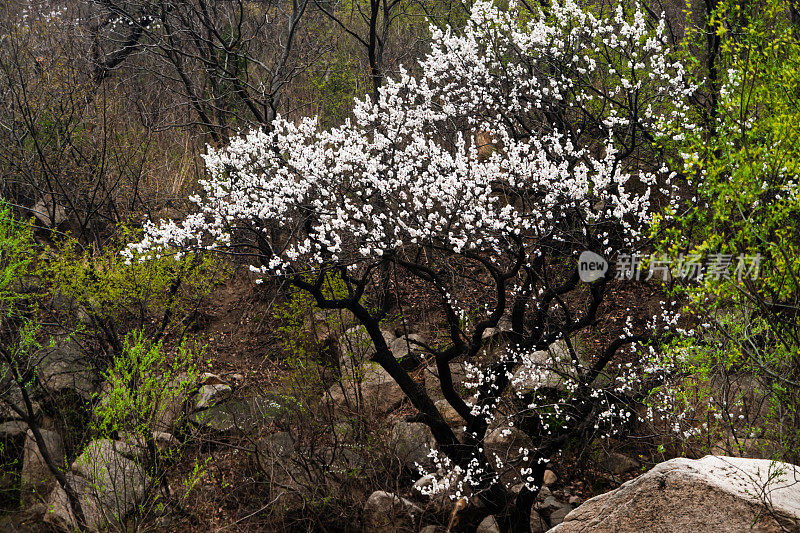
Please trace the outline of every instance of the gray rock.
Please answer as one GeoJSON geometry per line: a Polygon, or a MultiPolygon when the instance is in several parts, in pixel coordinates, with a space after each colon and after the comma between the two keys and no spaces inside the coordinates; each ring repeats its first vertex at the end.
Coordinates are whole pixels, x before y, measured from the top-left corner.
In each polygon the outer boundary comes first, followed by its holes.
{"type": "Polygon", "coordinates": [[[158,410],[155,420],[153,430],[174,434],[187,419],[187,405],[191,395],[196,390],[196,386],[188,374],[182,373],[170,380],[168,387],[165,391],[164,399],[158,410]]]}
{"type": "Polygon", "coordinates": [[[195,408],[199,410],[207,408],[219,403],[229,398],[233,392],[229,385],[220,383],[202,385],[199,390],[195,402],[195,408]]]}
{"type": "Polygon", "coordinates": [[[242,401],[230,401],[215,405],[194,414],[191,418],[192,423],[201,428],[218,433],[247,432],[260,427],[264,427],[291,408],[286,399],[269,394],[242,401]]]}
{"type": "Polygon", "coordinates": [[[179,441],[171,433],[160,431],[153,431],[152,434],[154,442],[158,449],[162,451],[165,451],[177,445],[179,441]]]}
{"type": "Polygon", "coordinates": [[[155,417],[155,422],[153,425],[153,431],[162,431],[166,433],[176,433],[188,418],[187,413],[189,406],[189,400],[194,392],[197,391],[197,386],[192,378],[188,374],[182,373],[171,379],[166,389],[162,403],[159,407],[155,417]]]}
{"type": "Polygon", "coordinates": [[[476,533],[500,533],[500,529],[496,519],[494,515],[489,515],[481,521],[476,530],[476,533]]]}
{"type": "Polygon", "coordinates": [[[434,484],[436,480],[436,476],[432,474],[426,474],[420,478],[414,483],[412,488],[417,492],[421,493],[427,490],[434,484]]]}
{"type": "Polygon", "coordinates": [[[71,466],[72,472],[92,482],[97,491],[110,493],[117,499],[123,499],[130,502],[126,504],[131,506],[143,495],[146,485],[149,480],[141,460],[143,451],[141,447],[119,441],[115,441],[108,439],[99,439],[89,443],[82,453],[71,466]]]}
{"type": "Polygon", "coordinates": [[[543,517],[539,513],[536,509],[531,509],[530,523],[531,533],[543,533],[549,529],[549,526],[543,517]]]}
{"type": "Polygon", "coordinates": [[[56,394],[66,391],[73,391],[86,401],[90,400],[94,394],[95,390],[94,383],[94,370],[82,352],[80,346],[74,341],[66,338],[56,339],[53,346],[44,349],[42,358],[37,366],[39,380],[44,388],[51,393],[56,394]]]}
{"type": "Polygon", "coordinates": [[[0,531],[7,533],[40,533],[42,530],[42,523],[47,511],[47,506],[43,503],[38,503],[26,507],[20,511],[14,512],[0,516],[0,531]]]}
{"type": "Polygon", "coordinates": [[[451,426],[463,426],[466,422],[450,404],[446,399],[442,399],[435,402],[435,406],[439,411],[446,423],[451,426]]]}
{"type": "MultiPolygon", "coordinates": [[[[414,487],[423,490],[429,488],[436,482],[440,482],[439,490],[435,493],[426,495],[428,499],[426,509],[442,515],[448,515],[452,513],[459,501],[455,498],[461,475],[453,471],[446,473],[443,469],[439,469],[436,474],[428,474],[417,480],[414,487]]],[[[478,508],[482,508],[485,506],[477,496],[473,496],[471,504],[478,508]]]]}
{"type": "Polygon", "coordinates": [[[25,422],[19,421],[12,421],[0,424],[0,492],[10,490],[15,488],[19,480],[19,473],[22,465],[23,453],[28,426],[25,422]]]}
{"type": "Polygon", "coordinates": [[[371,494],[365,503],[362,514],[363,528],[364,533],[388,533],[416,531],[415,525],[422,514],[422,510],[410,501],[390,493],[382,491],[376,491],[371,494]]]}
{"type": "MultiPolygon", "coordinates": [[[[0,383],[0,391],[1,389],[5,400],[0,403],[0,420],[11,422],[22,422],[17,412],[12,409],[9,404],[12,404],[25,412],[25,405],[21,391],[16,383],[12,381],[2,380],[0,383]]],[[[31,399],[33,409],[33,413],[29,413],[35,418],[38,418],[41,413],[41,405],[36,401],[31,399]]]]}
{"type": "MultiPolygon", "coordinates": [[[[122,526],[118,518],[112,515],[106,516],[115,507],[112,495],[100,496],[88,480],[69,471],[67,475],[67,480],[70,485],[77,493],[86,524],[87,530],[93,533],[106,529],[110,525],[115,524],[119,527],[122,526]]],[[[47,512],[42,520],[59,531],[78,531],[78,524],[65,491],[57,485],[47,500],[47,512]]]]}
{"type": "Polygon", "coordinates": [[[207,372],[200,374],[198,381],[199,385],[227,385],[227,382],[217,375],[215,374],[207,372]]]}
{"type": "Polygon", "coordinates": [[[297,445],[287,432],[278,432],[258,440],[255,456],[256,466],[267,481],[267,486],[271,492],[270,497],[275,503],[270,510],[279,514],[287,514],[296,513],[308,505],[309,500],[316,498],[321,494],[338,494],[351,489],[348,485],[356,477],[369,468],[365,459],[366,455],[361,450],[345,446],[329,447],[321,447],[315,446],[308,448],[297,445]]]}
{"type": "Polygon", "coordinates": [[[498,326],[494,328],[488,328],[483,332],[482,336],[482,340],[487,341],[493,339],[493,338],[512,331],[512,325],[510,319],[506,317],[502,317],[498,322],[498,326]]]}
{"type": "Polygon", "coordinates": [[[606,532],[629,533],[644,531],[676,532],[699,531],[729,532],[754,531],[769,533],[783,531],[800,532],[800,466],[766,460],[710,456],[697,460],[675,459],[659,464],[648,472],[610,492],[590,499],[567,516],[563,523],[553,529],[553,533],[590,532],[602,533],[606,532]]]}
{"type": "MultiPolygon", "coordinates": [[[[21,474],[21,479],[23,494],[23,501],[30,502],[45,498],[56,484],[56,480],[46,463],[33,436],[33,432],[29,429],[26,434],[23,455],[23,464],[21,474]]],[[[67,471],[66,457],[61,436],[53,431],[39,429],[47,450],[55,464],[62,467],[63,471],[67,471]]]]}
{"type": "MultiPolygon", "coordinates": [[[[362,471],[367,467],[364,451],[358,447],[352,446],[340,446],[336,447],[324,447],[316,452],[316,457],[319,457],[319,463],[326,465],[327,471],[333,474],[346,476],[355,471],[362,471]]],[[[303,451],[305,456],[312,455],[307,451],[303,451]]]]}
{"type": "Polygon", "coordinates": [[[0,439],[4,440],[11,438],[23,437],[27,433],[28,425],[23,421],[17,420],[3,423],[0,423],[0,439]]]}
{"type": "MultiPolygon", "coordinates": [[[[146,496],[147,491],[154,485],[141,462],[130,458],[120,452],[134,453],[135,446],[107,439],[92,441],[74,463],[68,476],[68,481],[77,493],[88,529],[92,531],[99,531],[111,527],[121,527],[125,519],[146,496]]],[[[73,530],[77,528],[77,523],[65,491],[57,485],[48,498],[49,511],[44,521],[62,530],[73,530]]]]}
{"type": "Polygon", "coordinates": [[[569,371],[569,364],[562,361],[562,353],[555,350],[548,351],[537,351],[524,355],[521,363],[514,372],[511,381],[511,386],[514,391],[520,394],[528,393],[545,388],[564,390],[564,384],[563,379],[556,370],[563,371],[569,371]]]}
{"type": "MultiPolygon", "coordinates": [[[[375,351],[372,341],[364,326],[356,326],[347,330],[338,343],[340,351],[340,365],[341,375],[345,378],[353,379],[357,377],[359,370],[363,364],[367,363],[372,355],[375,351]]],[[[383,329],[381,332],[386,343],[390,348],[395,339],[394,334],[383,329]]]]}
{"type": "Polygon", "coordinates": [[[280,459],[289,459],[295,450],[295,443],[293,438],[289,432],[277,432],[260,439],[256,442],[256,451],[259,463],[263,466],[280,459]]]}
{"type": "Polygon", "coordinates": [[[549,514],[549,522],[551,527],[554,527],[562,523],[567,515],[573,510],[573,506],[569,504],[563,504],[549,514]]]}
{"type": "Polygon", "coordinates": [[[329,388],[325,396],[333,403],[335,410],[345,413],[368,412],[380,415],[384,415],[394,410],[401,402],[405,396],[399,386],[381,366],[375,363],[365,363],[357,373],[358,382],[345,379],[329,388]]]}
{"type": "Polygon", "coordinates": [[[37,201],[31,211],[36,218],[44,225],[48,227],[55,227],[65,222],[68,218],[66,208],[56,201],[51,194],[45,194],[43,198],[37,201]]]}
{"type": "MultiPolygon", "coordinates": [[[[436,365],[429,365],[424,371],[426,391],[433,401],[444,398],[441,388],[436,365]]],[[[455,389],[457,393],[462,393],[469,392],[462,386],[466,379],[466,370],[463,363],[449,363],[451,376],[455,389]]]]}
{"type": "Polygon", "coordinates": [[[407,466],[416,471],[416,464],[423,465],[430,465],[432,462],[428,455],[435,444],[432,434],[428,426],[422,423],[411,423],[402,421],[398,421],[392,428],[392,441],[399,459],[407,466]]]}
{"type": "Polygon", "coordinates": [[[420,365],[422,360],[422,356],[425,352],[423,348],[418,343],[425,343],[425,341],[420,335],[414,334],[409,334],[393,340],[389,346],[392,353],[404,368],[408,370],[412,370],[420,365]]]}
{"type": "Polygon", "coordinates": [[[487,433],[484,439],[485,448],[487,452],[499,458],[505,463],[516,460],[521,455],[520,448],[531,450],[534,446],[530,438],[516,427],[508,425],[509,421],[502,417],[499,417],[490,423],[487,433]]]}
{"type": "MultiPolygon", "coordinates": [[[[84,462],[97,463],[108,463],[114,460],[118,455],[131,460],[140,460],[145,457],[146,452],[143,443],[139,442],[107,439],[97,439],[89,443],[81,456],[84,462]]],[[[71,469],[80,475],[86,477],[90,477],[86,472],[76,468],[77,462],[72,465],[71,469]]]]}
{"type": "Polygon", "coordinates": [[[548,516],[557,510],[561,508],[564,504],[555,497],[551,495],[552,496],[547,496],[541,504],[539,508],[543,515],[548,516]]]}
{"type": "Polygon", "coordinates": [[[640,467],[639,462],[632,458],[623,454],[615,452],[611,452],[601,458],[598,466],[605,471],[617,475],[636,470],[640,467]]]}

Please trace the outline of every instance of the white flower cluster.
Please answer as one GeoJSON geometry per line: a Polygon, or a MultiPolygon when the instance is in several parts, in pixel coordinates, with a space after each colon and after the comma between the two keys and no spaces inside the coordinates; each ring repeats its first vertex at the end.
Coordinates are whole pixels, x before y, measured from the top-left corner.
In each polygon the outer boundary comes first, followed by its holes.
{"type": "Polygon", "coordinates": [[[591,223],[622,222],[632,239],[649,216],[651,187],[664,172],[624,167],[619,158],[633,125],[657,134],[682,114],[681,95],[686,94],[680,65],[669,61],[659,27],[650,32],[639,9],[625,17],[621,8],[608,20],[599,19],[570,0],[553,4],[551,14],[525,22],[513,6],[505,11],[489,1],[477,1],[464,31],[433,29],[432,51],[422,62],[418,79],[404,72],[382,88],[377,103],[367,98],[355,103],[354,120],[322,132],[313,117],[294,122],[278,117],[268,131],[256,130],[234,140],[223,150],[210,149],[205,157],[208,179],[201,182],[202,194],[194,199],[200,212],[178,224],[171,222],[146,228],[148,237],[128,251],[132,255],[171,247],[228,247],[232,229],[242,224],[262,232],[263,272],[284,273],[286,269],[333,262],[356,266],[390,255],[403,246],[435,246],[456,253],[474,252],[495,253],[508,249],[510,240],[548,235],[558,238],[565,220],[574,218],[576,212],[591,223]],[[595,122],[591,131],[553,122],[554,112],[595,122]],[[493,153],[481,156],[475,137],[479,133],[492,140],[493,153]],[[627,188],[633,178],[638,182],[636,193],[627,188]]]}

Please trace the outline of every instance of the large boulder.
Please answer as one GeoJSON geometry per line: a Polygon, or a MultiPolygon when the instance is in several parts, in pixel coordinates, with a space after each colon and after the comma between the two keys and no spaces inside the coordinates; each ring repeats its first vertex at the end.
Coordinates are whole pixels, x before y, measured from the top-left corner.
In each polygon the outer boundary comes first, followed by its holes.
{"type": "MultiPolygon", "coordinates": [[[[339,359],[339,374],[343,381],[352,383],[360,380],[367,369],[378,366],[370,360],[375,351],[372,341],[364,326],[351,327],[338,339],[339,359]]],[[[400,340],[390,331],[382,329],[381,332],[384,340],[390,349],[396,341],[400,340]]]]}
{"type": "Polygon", "coordinates": [[[293,402],[286,398],[273,394],[265,394],[242,400],[231,400],[213,405],[208,408],[194,414],[191,418],[192,423],[199,428],[217,433],[236,434],[250,432],[268,425],[288,411],[297,407],[293,402]]]}
{"type": "MultiPolygon", "coordinates": [[[[23,492],[23,500],[29,503],[41,498],[45,498],[56,484],[56,480],[46,462],[34,437],[33,431],[28,429],[24,446],[22,470],[20,474],[23,492]]],[[[66,458],[62,438],[57,432],[41,429],[40,433],[48,453],[56,466],[67,470],[66,458]]]]}
{"type": "Polygon", "coordinates": [[[425,342],[424,338],[416,334],[409,334],[395,339],[388,345],[393,355],[404,368],[408,370],[413,370],[421,364],[425,351],[422,346],[425,342]]]}
{"type": "Polygon", "coordinates": [[[154,430],[169,433],[175,433],[186,419],[188,405],[191,394],[196,390],[196,386],[190,376],[186,373],[178,373],[169,383],[161,404],[158,409],[154,423],[154,430]]]}
{"type": "Polygon", "coordinates": [[[416,465],[430,466],[433,462],[428,456],[431,450],[435,445],[435,441],[429,428],[425,423],[398,421],[392,428],[392,438],[398,458],[408,467],[416,471],[416,465]]]}
{"type": "Polygon", "coordinates": [[[780,462],[719,456],[707,456],[698,460],[680,458],[661,463],[645,474],[624,484],[617,489],[589,500],[570,513],[559,526],[552,529],[552,533],[592,532],[596,533],[611,532],[621,533],[647,531],[671,532],[702,531],[726,532],[757,531],[763,533],[800,532],[800,467],[780,462]]]}
{"type": "MultiPolygon", "coordinates": [[[[16,382],[7,378],[3,380],[0,375],[0,395],[4,401],[0,401],[0,421],[5,422],[16,422],[22,420],[18,412],[12,409],[12,405],[16,408],[25,412],[27,411],[21,390],[16,382]]],[[[41,414],[41,404],[29,396],[31,401],[33,411],[27,415],[37,419],[41,414]]],[[[28,389],[29,394],[32,392],[28,389]]]]}
{"type": "Polygon", "coordinates": [[[356,377],[359,381],[344,379],[329,388],[326,395],[337,411],[346,413],[351,412],[367,412],[378,415],[384,415],[394,410],[404,398],[404,394],[399,386],[381,366],[375,363],[368,362],[362,365],[356,373],[356,377]]]}
{"type": "MultiPolygon", "coordinates": [[[[71,466],[68,481],[77,493],[88,531],[99,531],[122,524],[123,520],[140,504],[145,500],[149,489],[154,485],[143,464],[137,457],[137,447],[124,443],[107,439],[101,439],[91,442],[71,466]]],[[[49,511],[44,520],[59,529],[69,531],[77,529],[77,523],[65,491],[58,485],[50,495],[48,502],[49,511]]]]}
{"type": "Polygon", "coordinates": [[[501,531],[498,523],[494,515],[489,515],[481,521],[476,530],[476,533],[500,533],[501,531]]]}
{"type": "Polygon", "coordinates": [[[364,533],[396,533],[417,531],[415,526],[424,511],[411,502],[394,494],[383,491],[376,491],[371,494],[364,505],[362,516],[364,533]]]}
{"type": "Polygon", "coordinates": [[[254,457],[259,467],[265,472],[269,472],[276,461],[281,460],[290,460],[295,450],[295,440],[289,432],[277,432],[261,438],[256,441],[254,457]]]}
{"type": "Polygon", "coordinates": [[[217,404],[229,398],[233,392],[229,385],[220,383],[202,385],[199,390],[195,402],[195,409],[199,410],[207,408],[217,404]]]}
{"type": "Polygon", "coordinates": [[[464,420],[455,408],[445,399],[437,400],[436,401],[435,405],[445,422],[450,426],[464,426],[464,420]]]}
{"type": "MultiPolygon", "coordinates": [[[[424,374],[426,391],[432,399],[437,400],[444,398],[441,388],[437,367],[436,365],[429,365],[425,370],[424,374]]],[[[466,369],[464,363],[456,362],[449,364],[451,377],[455,389],[457,393],[462,394],[470,392],[462,385],[466,379],[466,369]]]]}
{"type": "Polygon", "coordinates": [[[272,500],[271,511],[277,515],[298,513],[311,502],[330,494],[346,494],[352,491],[351,485],[356,485],[361,478],[360,473],[369,468],[364,450],[342,445],[335,447],[313,445],[309,447],[298,444],[289,432],[277,432],[258,439],[252,455],[253,465],[265,479],[272,500]]]}
{"type": "Polygon", "coordinates": [[[43,198],[39,199],[31,210],[38,221],[47,227],[56,227],[65,222],[68,218],[67,212],[65,207],[57,202],[57,200],[50,194],[45,194],[43,198]]]}
{"type": "Polygon", "coordinates": [[[10,422],[0,423],[0,493],[4,492],[12,488],[16,485],[21,467],[21,462],[28,426],[24,421],[11,421],[10,422]]]}
{"type": "Polygon", "coordinates": [[[88,402],[94,394],[95,389],[93,381],[95,376],[94,369],[83,353],[79,345],[73,340],[65,337],[55,340],[54,344],[44,350],[44,354],[37,366],[39,380],[48,392],[56,394],[68,391],[72,391],[88,402]]]}

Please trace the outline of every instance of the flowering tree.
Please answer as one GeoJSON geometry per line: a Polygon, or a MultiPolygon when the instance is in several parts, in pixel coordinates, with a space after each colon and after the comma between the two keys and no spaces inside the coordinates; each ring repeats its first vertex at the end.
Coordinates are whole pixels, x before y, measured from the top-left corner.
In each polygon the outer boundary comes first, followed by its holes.
{"type": "Polygon", "coordinates": [[[322,131],[313,117],[294,122],[278,117],[269,132],[256,130],[205,156],[209,177],[202,182],[203,194],[194,199],[200,210],[183,221],[148,226],[145,240],[128,250],[131,258],[197,247],[253,254],[259,274],[281,276],[312,295],[320,308],[349,310],[367,330],[375,349],[373,357],[399,385],[435,437],[440,461],[460,475],[452,488],[457,496],[476,496],[504,527],[525,531],[547,461],[571,439],[614,430],[616,423],[631,416],[623,403],[650,382],[633,377],[623,385],[608,376],[618,351],[649,339],[631,328],[595,353],[580,353],[574,338],[596,322],[613,271],[590,284],[582,284],[573,258],[584,249],[607,255],[636,246],[654,212],[676,199],[663,158],[686,111],[683,101],[689,93],[679,65],[671,61],[662,35],[663,25],[640,8],[620,5],[610,11],[584,9],[567,0],[533,11],[513,4],[504,10],[487,1],[476,1],[463,31],[433,29],[433,44],[416,77],[405,73],[381,87],[378,100],[355,101],[353,121],[322,131]],[[446,338],[424,347],[437,369],[444,397],[465,422],[463,435],[453,432],[427,393],[397,361],[381,335],[380,324],[389,304],[384,296],[396,278],[423,285],[438,303],[446,338]],[[506,424],[524,436],[526,444],[514,458],[496,456],[485,447],[487,432],[513,411],[506,424]],[[462,360],[471,364],[470,395],[460,394],[454,385],[449,363],[462,360]],[[562,361],[540,355],[557,340],[563,345],[562,361]],[[333,298],[324,286],[333,277],[348,292],[333,298]],[[482,309],[466,303],[476,287],[483,290],[482,309]],[[508,488],[519,480],[525,485],[516,495],[508,488]],[[500,340],[508,349],[486,353],[500,340]]]}

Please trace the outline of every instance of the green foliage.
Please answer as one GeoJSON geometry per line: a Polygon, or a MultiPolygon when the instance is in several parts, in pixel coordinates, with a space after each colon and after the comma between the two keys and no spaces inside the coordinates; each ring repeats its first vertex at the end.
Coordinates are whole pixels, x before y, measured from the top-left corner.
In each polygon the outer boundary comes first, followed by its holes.
{"type": "MultiPolygon", "coordinates": [[[[699,381],[715,377],[755,376],[758,391],[772,401],[768,423],[751,417],[740,422],[740,432],[778,439],[789,458],[800,456],[800,278],[800,52],[800,41],[780,2],[767,0],[755,3],[721,2],[706,22],[721,41],[715,65],[716,83],[699,61],[688,65],[698,74],[698,85],[711,96],[717,106],[706,110],[700,128],[687,130],[683,151],[684,166],[693,201],[674,223],[656,225],[659,248],[673,258],[693,254],[708,258],[715,254],[731,254],[735,268],[738,256],[761,257],[758,275],[717,279],[710,275],[698,283],[678,284],[677,291],[684,295],[702,334],[695,345],[679,347],[684,370],[699,381]]],[[[741,408],[747,396],[744,392],[708,408],[726,426],[741,408]]],[[[705,32],[689,29],[686,49],[707,38],[705,32]]]]}
{"type": "MultiPolygon", "coordinates": [[[[40,326],[35,316],[35,295],[26,293],[21,290],[24,278],[28,275],[35,256],[34,244],[31,231],[28,225],[15,219],[8,206],[0,201],[0,324],[2,328],[0,346],[0,381],[4,386],[8,379],[15,381],[17,386],[29,388],[33,386],[35,379],[35,369],[31,362],[41,346],[38,341],[40,326]]],[[[10,391],[0,386],[0,399],[10,401],[7,395],[10,391]]]]}
{"type": "Polygon", "coordinates": [[[22,281],[30,271],[30,267],[34,258],[33,241],[31,231],[28,225],[16,220],[13,216],[8,205],[0,202],[0,311],[5,319],[17,313],[27,296],[20,291],[22,281]]]}
{"type": "Polygon", "coordinates": [[[133,331],[126,336],[123,351],[114,357],[112,364],[104,374],[107,389],[98,396],[99,400],[95,409],[95,429],[98,434],[106,437],[124,433],[130,438],[150,439],[153,430],[165,410],[174,408],[176,402],[181,403],[196,385],[198,374],[195,355],[183,344],[178,347],[174,355],[166,357],[161,343],[149,343],[142,331],[133,331]]]}
{"type": "Polygon", "coordinates": [[[208,295],[224,277],[226,268],[219,258],[209,255],[185,255],[179,258],[166,257],[127,261],[120,255],[127,243],[136,240],[136,233],[123,228],[122,237],[97,254],[83,248],[73,239],[62,240],[49,249],[39,269],[39,273],[53,294],[58,294],[74,302],[90,316],[117,323],[127,319],[137,328],[144,328],[159,317],[167,321],[161,325],[168,327],[175,326],[196,306],[200,299],[208,295]]]}

